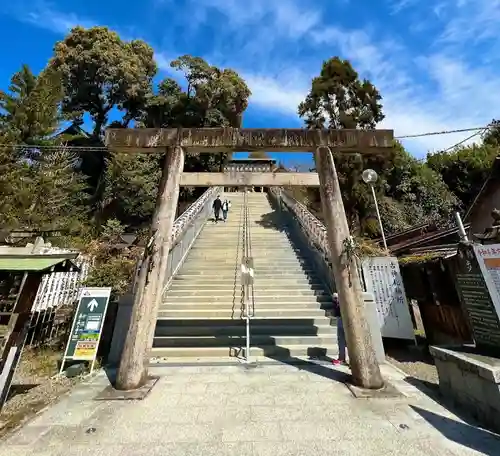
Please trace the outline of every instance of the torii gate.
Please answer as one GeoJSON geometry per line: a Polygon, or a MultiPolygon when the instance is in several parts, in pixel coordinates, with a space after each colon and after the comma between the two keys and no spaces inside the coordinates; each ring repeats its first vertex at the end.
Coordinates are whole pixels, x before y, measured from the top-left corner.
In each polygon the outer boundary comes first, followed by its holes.
{"type": "Polygon", "coordinates": [[[362,388],[377,389],[383,387],[384,383],[372,344],[369,328],[365,315],[361,283],[353,258],[346,254],[345,247],[351,240],[332,152],[369,154],[388,152],[393,146],[393,130],[319,130],[289,129],[243,129],[233,128],[147,129],[107,129],[106,134],[106,144],[110,149],[124,153],[167,153],[158,194],[157,203],[151,229],[151,237],[146,249],[137,285],[130,324],[125,343],[115,386],[117,390],[136,390],[147,382],[147,353],[152,345],[157,312],[160,304],[168,254],[171,246],[171,236],[178,200],[180,186],[238,186],[247,185],[270,186],[319,186],[331,257],[334,279],[339,295],[354,384],[362,388]],[[201,153],[243,152],[259,150],[278,152],[313,152],[318,173],[183,173],[186,152],[201,153]]]}

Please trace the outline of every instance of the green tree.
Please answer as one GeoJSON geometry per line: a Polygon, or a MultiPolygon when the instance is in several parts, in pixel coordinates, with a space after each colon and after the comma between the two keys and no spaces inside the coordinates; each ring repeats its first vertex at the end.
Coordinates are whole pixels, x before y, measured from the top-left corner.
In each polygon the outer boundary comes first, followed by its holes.
{"type": "Polygon", "coordinates": [[[138,155],[118,154],[111,154],[107,168],[105,190],[101,215],[103,219],[115,218],[129,228],[139,227],[149,223],[153,214],[156,202],[156,197],[162,169],[160,164],[161,158],[157,155],[142,154],[138,155]]]}
{"type": "MultiPolygon", "coordinates": [[[[401,144],[395,142],[394,148],[383,156],[369,154],[345,155],[335,154],[335,158],[347,219],[353,233],[371,237],[380,236],[371,189],[361,178],[363,170],[369,168],[374,169],[379,176],[375,189],[384,222],[384,226],[388,233],[399,231],[419,222],[434,222],[443,223],[449,220],[451,212],[456,209],[459,203],[439,174],[424,163],[418,161],[405,151],[401,144]]],[[[323,63],[320,75],[313,79],[311,89],[305,100],[299,106],[299,113],[309,128],[350,129],[373,129],[384,117],[380,93],[367,79],[361,80],[349,62],[335,57],[323,63]]],[[[318,210],[319,194],[308,197],[318,210]]]]}
{"type": "MultiPolygon", "coordinates": [[[[94,27],[90,28],[76,27],[61,41],[56,43],[53,56],[49,63],[49,68],[54,68],[61,74],[64,90],[62,106],[63,112],[77,126],[82,124],[84,114],[88,114],[93,122],[91,138],[78,145],[102,146],[102,137],[112,110],[120,110],[123,114],[122,119],[118,122],[120,126],[127,127],[131,121],[141,116],[146,102],[152,91],[152,80],[158,70],[154,60],[152,47],[140,40],[123,41],[118,34],[105,27],[94,27]]],[[[104,189],[104,181],[108,159],[106,149],[88,148],[80,153],[80,169],[88,178],[89,191],[92,196],[92,203],[96,211],[101,209],[104,189]]]]}
{"type": "Polygon", "coordinates": [[[447,224],[451,219],[451,214],[459,207],[460,202],[447,186],[441,175],[425,163],[416,159],[407,152],[400,143],[396,142],[394,158],[390,169],[385,173],[384,178],[386,187],[385,194],[392,206],[385,209],[387,216],[393,215],[386,219],[392,226],[391,231],[398,231],[418,223],[428,223],[447,224]]]}
{"type": "MultiPolygon", "coordinates": [[[[160,128],[197,128],[221,126],[228,127],[238,127],[243,113],[247,106],[250,91],[243,80],[232,70],[211,66],[201,58],[189,56],[183,56],[171,63],[172,67],[184,73],[186,90],[176,81],[167,78],[159,83],[155,91],[149,95],[138,124],[139,127],[160,128]]],[[[104,218],[115,217],[128,227],[139,226],[150,219],[155,203],[156,190],[163,163],[163,158],[133,156],[127,157],[114,155],[109,158],[103,206],[105,210],[104,218]]],[[[194,172],[221,171],[224,162],[231,156],[225,152],[217,154],[189,154],[185,161],[185,171],[194,172]]],[[[181,210],[200,195],[206,189],[182,187],[180,192],[179,205],[181,210]]]]}
{"type": "Polygon", "coordinates": [[[100,138],[107,123],[111,109],[117,108],[123,112],[122,126],[128,126],[131,120],[138,118],[151,89],[152,80],[158,69],[153,57],[153,49],[143,41],[135,40],[128,42],[122,40],[117,33],[101,26],[92,28],[74,27],[64,40],[56,43],[53,57],[50,62],[50,67],[57,69],[61,74],[64,88],[63,111],[78,122],[82,120],[84,113],[88,113],[93,121],[93,138],[100,138]]]}
{"type": "Polygon", "coordinates": [[[313,79],[311,89],[305,100],[299,104],[298,111],[300,117],[304,118],[306,126],[310,128],[351,129],[366,129],[375,128],[376,124],[384,119],[381,102],[382,98],[375,86],[368,79],[361,80],[349,61],[343,60],[338,57],[334,57],[324,62],[319,76],[313,79]]]}
{"type": "Polygon", "coordinates": [[[485,144],[459,147],[451,151],[441,152],[427,155],[427,165],[432,169],[441,175],[448,188],[458,197],[462,204],[462,208],[465,210],[470,206],[490,174],[492,165],[498,153],[498,145],[495,145],[495,137],[491,136],[485,144]]]}
{"type": "Polygon", "coordinates": [[[12,76],[8,92],[0,91],[0,131],[14,142],[28,145],[49,143],[53,134],[57,131],[61,121],[60,106],[63,96],[63,91],[60,74],[52,69],[48,68],[41,72],[38,76],[34,75],[27,65],[23,65],[22,69],[12,76]]]}
{"type": "Polygon", "coordinates": [[[82,230],[82,225],[88,220],[87,210],[88,212],[87,200],[88,196],[85,192],[86,186],[84,177],[74,170],[78,157],[65,147],[61,146],[41,150],[31,165],[29,173],[30,177],[29,181],[32,198],[29,206],[20,217],[25,228],[47,230],[68,230],[72,233],[77,233],[82,230]]]}
{"type": "Polygon", "coordinates": [[[482,136],[484,144],[490,146],[498,147],[500,144],[500,121],[493,119],[490,124],[488,129],[484,132],[482,136]]]}
{"type": "MultiPolygon", "coordinates": [[[[381,101],[382,98],[375,86],[368,79],[361,80],[349,61],[334,57],[324,62],[319,76],[312,80],[311,89],[303,102],[299,104],[298,113],[308,128],[347,129],[371,129],[384,118],[381,101]]],[[[357,233],[363,231],[364,219],[371,210],[371,195],[370,190],[362,180],[361,175],[364,168],[372,168],[379,172],[384,169],[387,158],[369,156],[334,154],[348,222],[352,230],[357,233]]],[[[382,188],[379,182],[378,191],[382,188]]]]}
{"type": "Polygon", "coordinates": [[[243,113],[248,105],[248,99],[251,93],[243,79],[233,69],[221,69],[210,65],[200,57],[185,55],[171,62],[171,67],[184,73],[188,87],[181,97],[184,108],[183,113],[179,119],[181,127],[240,127],[243,113]]]}
{"type": "Polygon", "coordinates": [[[11,229],[18,228],[20,224],[19,216],[24,213],[25,209],[29,206],[32,196],[29,169],[28,165],[19,159],[19,153],[10,140],[4,134],[0,133],[0,226],[4,229],[11,229]]]}

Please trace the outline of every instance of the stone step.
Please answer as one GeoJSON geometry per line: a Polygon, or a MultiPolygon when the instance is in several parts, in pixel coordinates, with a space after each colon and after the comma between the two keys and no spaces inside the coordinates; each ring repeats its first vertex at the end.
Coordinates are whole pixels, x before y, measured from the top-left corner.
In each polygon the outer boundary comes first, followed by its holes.
{"type": "MultiPolygon", "coordinates": [[[[208,289],[227,287],[231,287],[235,285],[241,285],[241,274],[236,277],[232,276],[223,278],[216,276],[211,278],[199,277],[184,277],[178,276],[174,277],[169,288],[170,289],[174,289],[174,287],[184,285],[190,285],[197,286],[203,289],[207,288],[208,289]]],[[[302,275],[295,277],[289,278],[285,276],[277,276],[273,278],[259,277],[258,283],[253,284],[255,287],[264,288],[275,286],[281,287],[285,284],[287,288],[292,285],[301,286],[324,286],[323,282],[318,278],[312,278],[302,275]]]]}
{"type": "MultiPolygon", "coordinates": [[[[242,240],[235,237],[230,238],[227,234],[223,239],[208,239],[201,242],[197,241],[196,246],[192,247],[191,252],[200,251],[206,249],[214,249],[218,248],[231,249],[239,249],[242,245],[242,240]]],[[[284,240],[284,241],[277,239],[268,239],[260,243],[251,242],[251,246],[257,249],[265,249],[266,247],[278,250],[286,249],[298,251],[299,250],[293,248],[288,241],[284,240]]]]}
{"type": "MultiPolygon", "coordinates": [[[[331,295],[323,291],[318,291],[318,295],[313,292],[309,293],[300,293],[293,291],[280,295],[267,292],[264,290],[259,291],[255,289],[253,298],[261,303],[273,303],[275,302],[287,304],[285,303],[317,302],[319,303],[332,301],[331,295]]],[[[200,305],[202,301],[208,305],[211,303],[233,303],[234,296],[240,296],[240,290],[232,290],[219,295],[208,292],[204,295],[194,295],[190,294],[170,295],[167,290],[164,302],[189,303],[200,305]]]]}
{"type": "MultiPolygon", "coordinates": [[[[294,268],[273,264],[268,267],[254,267],[254,276],[256,281],[259,277],[271,279],[275,277],[289,276],[304,277],[312,277],[316,275],[317,271],[310,269],[303,269],[298,267],[294,268]]],[[[182,268],[181,274],[184,276],[199,275],[215,275],[217,277],[234,277],[235,274],[240,275],[241,266],[239,262],[238,265],[221,267],[216,268],[209,264],[199,265],[190,265],[182,268]]]]}
{"type": "MultiPolygon", "coordinates": [[[[233,326],[238,327],[245,327],[247,320],[240,318],[209,318],[203,319],[191,318],[179,319],[167,317],[157,319],[157,328],[161,327],[170,328],[178,328],[195,326],[207,328],[224,326],[225,327],[233,326]]],[[[300,316],[293,316],[291,317],[284,317],[252,318],[252,326],[256,328],[274,327],[297,326],[309,327],[310,326],[326,326],[331,327],[332,321],[329,317],[323,316],[318,317],[300,316]]]]}
{"type": "MultiPolygon", "coordinates": [[[[194,251],[189,253],[187,260],[195,259],[199,259],[217,261],[232,260],[242,256],[240,251],[225,251],[221,249],[215,250],[204,249],[206,250],[194,251]]],[[[304,262],[303,257],[297,253],[292,251],[285,251],[281,250],[279,251],[267,250],[257,251],[251,248],[251,252],[255,262],[266,262],[269,258],[273,258],[277,260],[284,260],[304,262]]]]}
{"type": "MultiPolygon", "coordinates": [[[[183,266],[183,269],[194,268],[198,267],[202,268],[211,267],[218,271],[225,269],[233,269],[236,265],[240,266],[243,258],[236,258],[236,257],[227,259],[217,258],[198,258],[187,258],[183,266]]],[[[308,262],[303,262],[296,258],[276,258],[271,255],[265,259],[261,258],[257,262],[252,253],[252,258],[254,258],[254,270],[276,269],[276,267],[289,269],[294,268],[300,269],[305,266],[309,266],[308,262]]]]}
{"type": "MultiPolygon", "coordinates": [[[[254,263],[256,265],[264,266],[269,265],[270,262],[293,266],[309,265],[309,262],[306,260],[291,256],[287,256],[277,257],[272,255],[256,257],[254,252],[251,252],[254,263]]],[[[215,264],[215,263],[224,264],[231,263],[231,261],[241,260],[241,256],[235,256],[226,258],[220,257],[212,257],[208,256],[204,257],[193,257],[187,256],[185,264],[192,262],[203,262],[215,264]]]]}
{"type": "MultiPolygon", "coordinates": [[[[207,301],[202,298],[195,302],[185,302],[179,301],[175,298],[167,298],[162,300],[160,311],[181,311],[185,310],[189,311],[202,310],[207,311],[211,310],[218,311],[231,311],[231,317],[239,316],[243,315],[241,295],[238,294],[228,302],[219,302],[207,301]]],[[[261,312],[265,312],[273,310],[280,310],[284,308],[289,309],[302,310],[305,312],[319,310],[327,311],[332,309],[333,305],[331,302],[317,302],[313,300],[307,301],[307,298],[300,302],[285,302],[267,301],[263,303],[255,297],[252,306],[257,317],[261,317],[261,312]]]]}
{"type": "MultiPolygon", "coordinates": [[[[286,249],[275,250],[269,249],[259,249],[249,248],[255,261],[267,261],[270,257],[280,259],[287,259],[300,260],[304,261],[306,257],[300,252],[296,252],[286,249]]],[[[194,258],[207,259],[233,259],[242,255],[242,248],[235,248],[227,249],[220,247],[221,248],[209,249],[203,249],[196,251],[189,252],[188,259],[194,258]]]]}
{"type": "MultiPolygon", "coordinates": [[[[199,359],[208,358],[220,358],[230,356],[241,356],[241,349],[245,347],[239,346],[235,350],[228,347],[164,347],[152,348],[150,352],[151,362],[159,362],[166,361],[170,358],[199,359]]],[[[303,345],[282,347],[278,346],[251,347],[251,356],[262,356],[271,357],[274,359],[288,359],[291,357],[308,357],[337,356],[338,352],[338,345],[333,344],[321,347],[303,345]]]]}
{"type": "MultiPolygon", "coordinates": [[[[241,279],[241,274],[238,274],[235,278],[234,275],[221,277],[217,275],[210,277],[203,276],[199,277],[195,276],[194,277],[190,276],[187,277],[180,274],[172,278],[172,285],[181,283],[188,284],[195,283],[201,286],[205,284],[210,287],[212,286],[217,287],[221,285],[234,284],[236,280],[239,284],[241,279]]],[[[281,283],[302,285],[303,284],[308,284],[323,285],[323,281],[317,276],[310,277],[304,274],[298,274],[295,276],[290,277],[281,275],[269,278],[265,276],[260,276],[259,279],[260,286],[271,286],[275,284],[281,284],[281,283]]]]}
{"type": "MultiPolygon", "coordinates": [[[[204,291],[233,290],[235,286],[239,287],[243,285],[240,277],[225,280],[205,281],[196,280],[186,281],[173,280],[167,291],[182,290],[192,290],[194,289],[204,291]]],[[[301,281],[291,280],[267,279],[259,278],[258,282],[254,282],[254,290],[264,290],[273,289],[274,286],[278,289],[295,290],[307,289],[327,291],[324,285],[318,281],[314,282],[303,279],[301,281]]]]}
{"type": "MultiPolygon", "coordinates": [[[[219,270],[215,271],[211,268],[197,269],[193,269],[189,270],[183,267],[176,278],[192,280],[197,277],[202,277],[207,280],[212,278],[215,280],[222,277],[234,277],[235,269],[228,268],[225,270],[219,270]]],[[[273,268],[266,270],[260,267],[258,275],[269,280],[276,278],[296,278],[298,279],[306,277],[311,278],[317,277],[317,271],[311,270],[312,269],[306,270],[301,269],[297,270],[281,270],[273,268]]]]}
{"type": "MultiPolygon", "coordinates": [[[[227,265],[223,267],[215,267],[209,264],[190,266],[182,269],[181,273],[179,274],[180,280],[193,279],[198,276],[215,280],[231,280],[229,281],[239,280],[241,273],[241,262],[233,265],[227,265]]],[[[254,266],[254,278],[257,279],[269,281],[276,279],[280,279],[292,281],[302,279],[306,280],[310,279],[319,281],[317,272],[309,269],[282,267],[274,264],[265,268],[254,266]],[[282,271],[287,271],[286,275],[282,271]],[[297,269],[293,272],[289,271],[292,270],[297,269]]]]}
{"type": "MultiPolygon", "coordinates": [[[[256,269],[256,267],[263,268],[278,265],[290,268],[310,267],[313,263],[306,260],[302,260],[298,258],[288,257],[290,258],[277,258],[271,255],[264,257],[261,256],[257,259],[254,252],[250,252],[256,269]]],[[[235,256],[231,258],[220,258],[200,257],[187,257],[183,266],[200,265],[200,267],[205,267],[211,264],[217,264],[222,267],[232,265],[238,260],[241,264],[242,256],[235,256]]]]}
{"type": "MultiPolygon", "coordinates": [[[[254,286],[253,291],[253,295],[255,299],[273,300],[286,300],[290,301],[290,298],[298,299],[303,297],[307,298],[312,297],[322,298],[320,297],[330,298],[330,294],[326,292],[323,287],[312,289],[306,286],[301,288],[289,289],[269,289],[254,286]]],[[[232,299],[234,292],[240,293],[241,287],[234,287],[224,289],[209,289],[185,288],[169,289],[166,293],[166,300],[183,300],[191,298],[204,300],[208,299],[212,301],[227,299],[229,297],[232,299]]]]}
{"type": "MultiPolygon", "coordinates": [[[[153,344],[153,348],[170,347],[236,347],[246,346],[246,336],[210,335],[207,336],[176,336],[172,337],[164,336],[155,336],[153,344]]],[[[301,345],[314,346],[333,345],[337,343],[337,338],[333,330],[332,335],[314,336],[301,335],[281,336],[259,335],[251,335],[250,340],[252,346],[257,347],[287,346],[303,346],[301,345]]]]}
{"type": "MultiPolygon", "coordinates": [[[[199,321],[200,326],[165,326],[157,325],[155,332],[155,337],[189,336],[193,337],[198,336],[245,336],[246,332],[246,325],[207,326],[203,325],[203,321],[199,321]]],[[[274,326],[265,325],[267,326],[256,325],[252,319],[250,326],[250,331],[251,335],[278,336],[288,335],[311,336],[336,334],[336,327],[328,325],[318,326],[314,325],[308,326],[301,325],[297,326],[286,325],[274,326]]],[[[244,323],[244,320],[237,320],[244,323]]]]}
{"type": "MultiPolygon", "coordinates": [[[[170,309],[166,306],[162,305],[158,313],[158,318],[195,319],[200,319],[213,318],[218,319],[235,317],[240,318],[241,314],[241,310],[235,311],[231,310],[232,303],[225,309],[214,309],[207,306],[204,308],[196,307],[192,309],[183,307],[180,309],[170,309]]],[[[279,307],[275,309],[271,309],[259,308],[255,313],[255,318],[289,318],[294,317],[303,318],[312,318],[325,316],[325,311],[320,309],[306,309],[299,307],[294,308],[288,307],[279,307]]]]}

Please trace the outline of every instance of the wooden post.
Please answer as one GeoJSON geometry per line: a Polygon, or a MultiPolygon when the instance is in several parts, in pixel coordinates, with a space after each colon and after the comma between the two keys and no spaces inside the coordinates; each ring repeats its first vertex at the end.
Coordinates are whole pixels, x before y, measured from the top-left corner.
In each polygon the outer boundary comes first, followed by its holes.
{"type": "Polygon", "coordinates": [[[343,203],[338,178],[332,153],[328,147],[318,147],[315,153],[315,162],[320,181],[320,190],[323,213],[329,242],[334,279],[339,297],[342,319],[346,337],[347,346],[353,381],[356,386],[369,389],[376,389],[384,387],[384,383],[377,360],[364,307],[361,284],[356,263],[354,258],[346,258],[344,251],[345,240],[350,241],[350,234],[343,203]]]}
{"type": "Polygon", "coordinates": [[[134,301],[129,329],[127,334],[116,380],[115,388],[119,390],[131,390],[139,388],[148,380],[148,356],[152,343],[158,309],[162,298],[162,294],[168,263],[168,256],[171,246],[171,238],[179,194],[179,184],[184,165],[185,154],[181,147],[175,147],[167,150],[167,152],[151,228],[151,236],[145,251],[141,269],[135,289],[134,301]]]}

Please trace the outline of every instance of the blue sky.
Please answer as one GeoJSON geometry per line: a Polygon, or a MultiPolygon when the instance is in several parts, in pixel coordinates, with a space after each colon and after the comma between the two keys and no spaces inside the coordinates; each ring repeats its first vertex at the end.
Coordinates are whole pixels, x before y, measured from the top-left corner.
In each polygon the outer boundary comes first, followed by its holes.
{"type": "MultiPolygon", "coordinates": [[[[0,88],[6,88],[12,73],[25,62],[38,72],[50,57],[54,43],[74,26],[106,25],[120,33],[124,39],[142,38],[154,47],[161,75],[168,75],[170,61],[182,54],[200,55],[212,64],[237,70],[252,90],[250,105],[244,120],[245,127],[300,127],[301,123],[296,114],[297,106],[307,92],[312,77],[319,72],[323,60],[336,55],[350,60],[361,75],[370,79],[382,93],[386,118],[380,127],[394,129],[396,135],[483,126],[500,114],[500,59],[498,26],[500,22],[500,0],[376,0],[363,6],[353,0],[144,0],[140,2],[110,0],[54,1],[21,0],[16,3],[4,1],[0,7],[0,25],[4,38],[0,71],[0,88]]],[[[404,141],[405,146],[416,156],[449,147],[471,133],[458,133],[404,141]]],[[[300,161],[305,157],[287,156],[287,162],[300,161]]]]}

